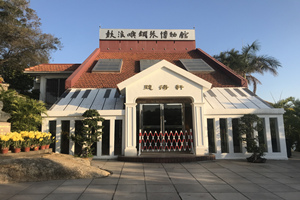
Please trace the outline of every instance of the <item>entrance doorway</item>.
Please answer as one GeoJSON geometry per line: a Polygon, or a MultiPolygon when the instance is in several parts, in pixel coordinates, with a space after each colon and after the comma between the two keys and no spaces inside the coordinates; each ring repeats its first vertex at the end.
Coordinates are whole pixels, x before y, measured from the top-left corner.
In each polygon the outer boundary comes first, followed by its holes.
{"type": "Polygon", "coordinates": [[[185,104],[179,103],[161,103],[159,104],[140,104],[140,120],[139,118],[140,129],[141,129],[143,133],[144,131],[149,132],[155,132],[155,131],[159,133],[161,130],[164,134],[165,131],[169,132],[172,131],[172,132],[179,131],[177,132],[184,131],[185,124],[184,126],[185,119],[184,121],[185,112],[184,105],[185,104]]]}

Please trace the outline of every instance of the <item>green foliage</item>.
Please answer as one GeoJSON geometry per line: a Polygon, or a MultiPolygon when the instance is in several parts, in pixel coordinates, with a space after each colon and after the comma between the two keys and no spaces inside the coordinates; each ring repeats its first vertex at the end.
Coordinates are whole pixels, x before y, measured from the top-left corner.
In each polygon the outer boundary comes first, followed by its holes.
{"type": "Polygon", "coordinates": [[[18,132],[23,131],[38,131],[41,125],[42,121],[41,113],[46,114],[47,108],[46,110],[45,104],[41,101],[39,101],[25,97],[20,95],[14,90],[9,90],[5,91],[2,89],[0,89],[0,99],[3,103],[3,111],[11,114],[11,118],[7,121],[11,122],[11,130],[14,131],[18,132]]]}
{"type": "Polygon", "coordinates": [[[260,50],[260,46],[258,42],[254,41],[251,45],[243,46],[241,52],[234,49],[228,51],[222,52],[218,55],[216,55],[213,57],[232,69],[245,78],[246,78],[249,84],[253,84],[253,92],[256,93],[257,84],[261,84],[261,82],[251,74],[255,73],[264,74],[264,72],[271,72],[274,76],[277,75],[277,68],[281,66],[280,62],[275,58],[270,56],[264,55],[259,56],[255,53],[260,50]]]}
{"type": "Polygon", "coordinates": [[[77,133],[71,135],[71,139],[76,143],[83,148],[79,156],[84,157],[90,157],[94,154],[92,154],[93,148],[92,150],[92,145],[97,142],[100,141],[102,133],[102,132],[99,130],[103,128],[103,126],[99,126],[97,122],[104,121],[104,119],[100,117],[100,115],[97,110],[88,110],[84,112],[82,116],[85,118],[82,122],[83,122],[83,126],[82,126],[80,131],[77,131],[77,133]]]}
{"type": "Polygon", "coordinates": [[[295,145],[296,149],[296,151],[300,151],[300,100],[293,97],[289,97],[287,98],[279,101],[271,105],[276,108],[284,108],[285,112],[283,116],[284,120],[285,133],[286,137],[286,138],[290,140],[292,145],[295,145]]]}
{"type": "Polygon", "coordinates": [[[23,70],[28,67],[43,63],[48,63],[51,52],[60,49],[62,46],[59,39],[50,34],[42,33],[40,27],[41,25],[40,20],[33,9],[29,8],[29,1],[25,0],[0,0],[0,73],[6,82],[10,83],[11,88],[19,90],[27,90],[31,88],[33,82],[31,77],[23,73],[23,70]]]}
{"type": "Polygon", "coordinates": [[[252,153],[251,160],[252,158],[254,162],[264,156],[264,153],[266,149],[265,145],[260,144],[259,139],[258,137],[254,137],[254,132],[262,130],[262,124],[261,120],[257,115],[251,114],[247,114],[242,117],[241,116],[239,127],[239,132],[243,141],[246,143],[246,147],[247,151],[252,153]]]}

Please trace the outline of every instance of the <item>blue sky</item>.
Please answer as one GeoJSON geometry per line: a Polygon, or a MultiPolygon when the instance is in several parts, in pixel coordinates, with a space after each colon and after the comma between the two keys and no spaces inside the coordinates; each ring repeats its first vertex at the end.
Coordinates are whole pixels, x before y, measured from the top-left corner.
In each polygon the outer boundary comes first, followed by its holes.
{"type": "Polygon", "coordinates": [[[139,0],[113,0],[109,1],[95,0],[31,0],[30,7],[36,11],[41,20],[42,25],[41,29],[45,33],[50,33],[61,39],[64,47],[52,54],[51,63],[82,63],[99,45],[99,25],[103,28],[142,29],[191,29],[195,26],[196,34],[196,47],[202,49],[212,56],[233,48],[240,50],[243,45],[251,44],[255,40],[259,41],[261,48],[257,55],[268,55],[277,58],[283,66],[278,69],[279,76],[274,76],[268,73],[264,75],[255,75],[263,84],[258,86],[257,95],[266,100],[272,102],[292,96],[300,99],[300,89],[298,88],[300,80],[300,0],[294,0],[180,0],[153,0],[149,1],[139,0]]]}

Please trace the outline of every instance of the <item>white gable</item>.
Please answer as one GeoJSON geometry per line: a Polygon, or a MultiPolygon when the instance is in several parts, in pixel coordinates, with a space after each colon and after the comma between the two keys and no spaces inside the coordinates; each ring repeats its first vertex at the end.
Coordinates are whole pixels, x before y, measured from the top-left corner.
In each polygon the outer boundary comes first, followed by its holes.
{"type": "Polygon", "coordinates": [[[118,87],[123,94],[127,93],[126,94],[126,102],[134,102],[138,98],[152,98],[175,97],[190,97],[197,100],[197,102],[203,102],[202,96],[204,92],[210,89],[212,84],[198,77],[191,73],[186,71],[175,65],[165,60],[163,60],[150,67],[136,75],[118,84],[118,87]]]}

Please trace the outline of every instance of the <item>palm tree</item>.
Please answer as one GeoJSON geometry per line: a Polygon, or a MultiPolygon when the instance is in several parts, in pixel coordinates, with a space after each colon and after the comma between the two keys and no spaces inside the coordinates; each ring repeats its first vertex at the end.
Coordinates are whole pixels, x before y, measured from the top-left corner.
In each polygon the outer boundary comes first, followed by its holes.
{"type": "Polygon", "coordinates": [[[259,73],[263,75],[265,71],[266,72],[271,72],[275,77],[278,73],[276,68],[281,67],[281,63],[275,58],[270,56],[265,55],[257,56],[256,52],[260,50],[260,46],[258,41],[254,41],[251,45],[247,45],[242,47],[242,51],[240,52],[234,49],[228,51],[222,52],[218,55],[215,55],[214,58],[215,58],[232,69],[245,78],[246,78],[249,84],[253,84],[253,93],[256,93],[257,85],[262,83],[256,78],[251,74],[255,73],[259,73]]]}

